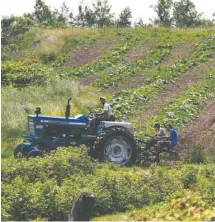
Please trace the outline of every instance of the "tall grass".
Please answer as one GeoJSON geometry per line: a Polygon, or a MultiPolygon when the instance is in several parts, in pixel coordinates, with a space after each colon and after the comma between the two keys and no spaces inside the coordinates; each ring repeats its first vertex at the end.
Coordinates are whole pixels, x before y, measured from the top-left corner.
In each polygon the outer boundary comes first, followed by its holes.
{"type": "Polygon", "coordinates": [[[67,103],[67,99],[70,97],[72,98],[71,103],[71,116],[81,113],[87,114],[87,107],[97,106],[99,101],[100,93],[91,87],[81,86],[76,82],[67,80],[62,80],[60,81],[54,81],[50,83],[45,87],[29,87],[21,89],[17,89],[12,87],[6,87],[2,88],[2,146],[2,157],[7,157],[11,155],[15,147],[18,143],[22,141],[21,135],[27,131],[27,115],[26,109],[30,114],[34,114],[35,107],[41,107],[42,114],[49,115],[64,116],[65,111],[65,107],[67,103]]]}

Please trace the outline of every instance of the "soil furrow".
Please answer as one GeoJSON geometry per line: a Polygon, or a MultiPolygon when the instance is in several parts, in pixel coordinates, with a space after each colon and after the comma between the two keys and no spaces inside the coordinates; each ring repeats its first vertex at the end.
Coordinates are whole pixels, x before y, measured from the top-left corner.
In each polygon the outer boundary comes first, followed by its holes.
{"type": "Polygon", "coordinates": [[[75,68],[79,68],[86,65],[91,62],[95,61],[99,59],[106,53],[110,50],[111,50],[114,45],[115,45],[116,41],[112,40],[102,39],[95,42],[95,43],[87,48],[82,49],[78,50],[72,54],[65,64],[66,67],[75,68]]]}
{"type": "MultiPolygon", "coordinates": [[[[150,51],[152,47],[156,42],[155,40],[149,40],[142,42],[137,46],[133,49],[127,53],[126,52],[124,59],[123,57],[124,63],[140,60],[139,59],[142,57],[146,56],[150,54],[150,51]]],[[[81,79],[80,82],[81,85],[88,85],[92,83],[94,81],[98,79],[102,75],[92,75],[81,79]]],[[[114,68],[112,67],[109,69],[111,70],[114,68]]]]}
{"type": "Polygon", "coordinates": [[[215,66],[215,59],[214,59],[209,62],[201,65],[192,70],[192,71],[188,72],[176,80],[174,84],[169,84],[154,97],[148,104],[144,106],[139,108],[139,110],[136,115],[131,118],[135,120],[135,122],[143,122],[148,119],[155,115],[160,109],[165,108],[169,102],[173,100],[178,94],[188,89],[191,84],[201,81],[204,77],[204,74],[208,72],[208,69],[215,66]]]}
{"type": "Polygon", "coordinates": [[[197,119],[190,124],[190,125],[179,132],[179,136],[180,146],[183,148],[197,148],[195,147],[203,148],[208,149],[206,148],[211,148],[215,149],[215,96],[214,99],[207,104],[201,113],[198,119],[197,119]]]}
{"type": "MultiPolygon", "coordinates": [[[[188,43],[183,43],[185,44],[180,44],[174,47],[173,48],[171,51],[171,55],[166,58],[160,65],[160,67],[174,65],[175,62],[181,59],[187,58],[190,56],[191,56],[195,49],[195,46],[188,43]]],[[[118,92],[122,90],[127,90],[132,88],[136,88],[141,86],[145,84],[146,80],[149,78],[153,71],[154,70],[148,69],[149,70],[146,69],[143,73],[133,77],[129,78],[127,82],[116,87],[114,87],[110,89],[105,90],[105,92],[112,92],[113,90],[116,92],[118,92]]]]}

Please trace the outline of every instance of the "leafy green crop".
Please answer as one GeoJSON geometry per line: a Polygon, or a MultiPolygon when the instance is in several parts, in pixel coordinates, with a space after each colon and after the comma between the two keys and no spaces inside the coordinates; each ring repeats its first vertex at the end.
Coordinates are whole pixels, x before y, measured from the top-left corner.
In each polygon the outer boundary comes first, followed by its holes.
{"type": "Polygon", "coordinates": [[[128,79],[128,77],[134,76],[139,74],[142,71],[147,68],[151,68],[157,65],[162,62],[162,60],[170,54],[170,51],[172,47],[171,45],[163,45],[157,44],[151,51],[151,55],[148,56],[148,58],[144,58],[134,62],[130,64],[125,65],[121,68],[119,70],[115,70],[114,73],[108,74],[110,75],[105,75],[98,79],[92,84],[95,86],[104,89],[115,86],[118,86],[119,83],[124,82],[128,79]]]}
{"type": "Polygon", "coordinates": [[[95,74],[95,72],[101,71],[108,67],[112,66],[121,60],[123,55],[124,55],[130,50],[131,50],[134,45],[144,38],[143,35],[144,33],[143,31],[143,34],[135,35],[134,33],[128,32],[120,38],[119,43],[119,45],[114,48],[111,53],[108,54],[104,56],[104,57],[97,61],[89,64],[82,68],[72,70],[66,75],[70,76],[83,77],[89,75],[95,74]]]}
{"type": "Polygon", "coordinates": [[[199,110],[208,98],[215,93],[215,70],[213,67],[205,77],[205,79],[201,82],[196,83],[190,86],[188,90],[180,94],[164,108],[159,111],[156,116],[152,117],[144,122],[144,128],[141,129],[144,131],[140,131],[136,134],[141,137],[143,133],[152,133],[152,122],[160,122],[165,124],[168,123],[172,124],[175,128],[181,128],[189,124],[193,120],[197,118],[199,113],[199,110]]]}
{"type": "Polygon", "coordinates": [[[192,57],[178,61],[174,66],[168,67],[158,68],[151,77],[147,80],[147,85],[136,89],[132,89],[120,92],[119,94],[113,96],[113,102],[117,103],[114,108],[114,112],[118,117],[122,117],[124,115],[131,115],[135,113],[138,107],[142,104],[146,103],[152,97],[167,84],[172,82],[173,80],[202,63],[204,63],[208,60],[215,55],[215,38],[211,38],[206,42],[204,42],[198,45],[198,48],[196,52],[192,57]]]}

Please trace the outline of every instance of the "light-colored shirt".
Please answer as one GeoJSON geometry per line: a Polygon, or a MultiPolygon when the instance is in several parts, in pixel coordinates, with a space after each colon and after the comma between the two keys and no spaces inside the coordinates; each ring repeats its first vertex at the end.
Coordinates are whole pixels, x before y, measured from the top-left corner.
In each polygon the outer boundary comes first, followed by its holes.
{"type": "Polygon", "coordinates": [[[107,103],[105,103],[103,107],[103,112],[106,111],[107,111],[107,118],[109,118],[112,114],[113,116],[112,110],[109,104],[107,103]]]}
{"type": "Polygon", "coordinates": [[[166,135],[163,129],[161,128],[160,128],[157,134],[159,136],[166,136],[166,135]]]}

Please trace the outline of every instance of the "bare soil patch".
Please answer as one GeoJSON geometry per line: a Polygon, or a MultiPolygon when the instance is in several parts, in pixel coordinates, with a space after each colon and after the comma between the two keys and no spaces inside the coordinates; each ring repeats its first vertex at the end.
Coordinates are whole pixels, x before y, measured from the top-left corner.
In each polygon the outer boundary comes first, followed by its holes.
{"type": "MultiPolygon", "coordinates": [[[[157,42],[154,40],[148,40],[143,42],[142,42],[137,46],[126,54],[125,56],[125,60],[129,62],[136,61],[140,59],[142,57],[147,56],[150,52],[151,47],[157,42]]],[[[80,84],[84,85],[88,85],[92,83],[94,81],[99,78],[99,76],[95,76],[91,75],[91,76],[86,77],[80,80],[80,84]]],[[[139,77],[140,79],[141,77],[141,76],[139,77]]],[[[138,82],[138,77],[137,79],[138,82]]]]}
{"type": "Polygon", "coordinates": [[[195,120],[187,127],[180,131],[179,136],[180,146],[183,148],[193,148],[197,147],[202,148],[211,148],[215,149],[215,96],[214,99],[207,104],[199,116],[199,118],[195,120]]]}
{"type": "Polygon", "coordinates": [[[90,46],[86,48],[82,48],[77,50],[73,53],[72,54],[65,64],[66,67],[74,68],[78,68],[86,65],[91,62],[95,61],[101,58],[107,51],[111,50],[114,45],[115,45],[116,41],[108,39],[101,38],[101,39],[97,41],[90,46]]]}
{"type": "MultiPolygon", "coordinates": [[[[160,65],[160,67],[165,66],[169,66],[174,65],[175,62],[181,59],[191,56],[195,49],[195,46],[189,43],[185,43],[183,44],[179,44],[172,48],[171,51],[171,55],[164,59],[160,65]]],[[[113,87],[112,89],[106,90],[107,92],[112,91],[118,92],[122,90],[127,90],[131,88],[136,88],[145,84],[146,80],[149,78],[152,73],[152,70],[148,69],[150,70],[146,70],[141,74],[134,77],[129,78],[127,82],[119,85],[118,87],[113,87]]]]}
{"type": "Polygon", "coordinates": [[[141,58],[146,56],[150,54],[150,51],[154,43],[155,45],[157,41],[155,40],[147,40],[143,42],[142,42],[139,44],[133,49],[126,54],[126,59],[129,61],[136,61],[141,59],[141,58]]]}
{"type": "Polygon", "coordinates": [[[185,43],[181,43],[173,47],[171,51],[171,55],[167,57],[167,58],[163,60],[162,65],[172,65],[177,61],[181,59],[186,58],[191,56],[195,50],[195,45],[194,45],[189,42],[183,42],[185,43]]]}
{"type": "Polygon", "coordinates": [[[186,90],[190,87],[191,84],[201,81],[204,77],[204,74],[206,74],[210,68],[215,66],[215,59],[213,59],[213,60],[207,63],[201,65],[192,70],[192,71],[188,72],[176,80],[175,84],[169,84],[156,95],[147,105],[140,108],[136,115],[135,120],[143,121],[148,119],[152,117],[154,115],[161,109],[168,105],[170,101],[171,101],[180,93],[186,90]]]}

